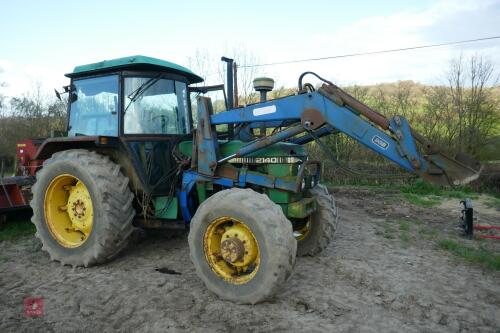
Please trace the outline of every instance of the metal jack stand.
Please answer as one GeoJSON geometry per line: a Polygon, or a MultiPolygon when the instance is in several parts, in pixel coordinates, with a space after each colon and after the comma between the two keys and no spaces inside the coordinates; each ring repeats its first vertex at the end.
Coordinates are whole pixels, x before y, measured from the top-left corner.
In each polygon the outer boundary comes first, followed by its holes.
{"type": "MultiPolygon", "coordinates": [[[[462,212],[460,219],[461,226],[464,230],[464,235],[469,238],[473,238],[474,231],[483,231],[500,230],[500,226],[486,226],[475,224],[474,225],[473,207],[472,200],[468,198],[460,202],[464,207],[461,212],[462,212]]],[[[478,237],[481,238],[500,239],[500,235],[484,234],[478,234],[478,237]]]]}

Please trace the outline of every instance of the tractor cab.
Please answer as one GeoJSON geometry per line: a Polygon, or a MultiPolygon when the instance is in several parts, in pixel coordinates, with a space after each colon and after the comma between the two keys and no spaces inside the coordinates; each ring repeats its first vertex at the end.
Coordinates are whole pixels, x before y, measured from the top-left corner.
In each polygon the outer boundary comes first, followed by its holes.
{"type": "Polygon", "coordinates": [[[190,133],[192,128],[192,120],[188,96],[188,84],[203,82],[201,78],[186,68],[163,60],[142,56],[132,56],[75,67],[73,73],[65,74],[72,80],[69,89],[69,103],[68,136],[146,136],[185,135],[190,133]]]}
{"type": "Polygon", "coordinates": [[[176,154],[176,148],[181,141],[190,140],[193,124],[188,88],[190,84],[200,83],[204,80],[185,67],[163,60],[137,55],[74,67],[74,71],[65,75],[72,80],[64,90],[69,93],[68,102],[68,112],[67,137],[46,140],[39,152],[38,157],[44,159],[50,157],[53,153],[62,149],[88,149],[107,156],[122,166],[122,170],[130,180],[130,185],[133,190],[144,194],[144,198],[137,200],[136,211],[142,211],[144,216],[154,215],[155,207],[151,207],[151,200],[162,202],[162,216],[177,219],[177,209],[168,210],[170,206],[175,206],[175,201],[165,207],[165,197],[172,197],[179,180],[179,160],[183,160],[181,154],[176,154]]]}

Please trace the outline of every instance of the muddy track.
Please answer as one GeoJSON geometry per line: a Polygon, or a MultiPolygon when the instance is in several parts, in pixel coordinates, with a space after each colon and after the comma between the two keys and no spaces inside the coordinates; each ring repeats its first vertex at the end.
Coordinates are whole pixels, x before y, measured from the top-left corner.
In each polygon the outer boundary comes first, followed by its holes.
{"type": "Polygon", "coordinates": [[[401,241],[397,227],[393,230],[394,236],[388,238],[385,221],[392,219],[420,220],[418,228],[432,227],[439,233],[454,233],[453,225],[458,213],[447,209],[414,207],[401,201],[395,193],[390,191],[377,192],[354,190],[336,190],[341,219],[335,241],[321,254],[313,258],[297,258],[295,272],[282,291],[271,301],[253,306],[237,305],[219,299],[208,291],[196,276],[190,260],[186,237],[171,239],[152,237],[136,242],[110,264],[86,269],[65,267],[49,260],[34,237],[26,237],[14,242],[0,242],[0,332],[21,331],[129,331],[250,332],[254,331],[359,332],[496,332],[500,329],[500,273],[462,262],[436,247],[434,238],[416,237],[418,226],[412,226],[412,240],[401,241]],[[24,318],[23,299],[30,296],[41,296],[44,300],[44,316],[39,318],[24,318]]]}

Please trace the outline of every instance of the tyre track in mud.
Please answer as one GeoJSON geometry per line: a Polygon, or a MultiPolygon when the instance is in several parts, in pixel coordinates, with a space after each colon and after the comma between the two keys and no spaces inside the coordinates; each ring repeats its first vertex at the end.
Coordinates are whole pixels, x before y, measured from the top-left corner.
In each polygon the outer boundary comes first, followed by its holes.
{"type": "Polygon", "coordinates": [[[316,257],[297,258],[294,274],[278,295],[268,302],[252,306],[238,305],[220,300],[206,289],[195,273],[190,260],[186,237],[171,239],[156,237],[144,239],[132,245],[110,264],[85,269],[65,267],[49,260],[34,237],[25,237],[15,242],[0,242],[0,331],[127,331],[252,332],[256,331],[361,332],[447,332],[452,331],[497,332],[500,327],[500,277],[498,273],[457,261],[436,247],[432,240],[419,240],[403,246],[399,239],[386,239],[381,232],[381,224],[385,219],[417,214],[433,223],[449,223],[455,212],[437,211],[433,207],[424,215],[421,208],[415,208],[393,200],[388,204],[379,204],[392,195],[384,192],[368,195],[362,191],[336,191],[341,219],[334,242],[326,250],[316,257]],[[39,296],[44,298],[45,314],[40,318],[24,318],[23,299],[30,296],[39,296]]]}

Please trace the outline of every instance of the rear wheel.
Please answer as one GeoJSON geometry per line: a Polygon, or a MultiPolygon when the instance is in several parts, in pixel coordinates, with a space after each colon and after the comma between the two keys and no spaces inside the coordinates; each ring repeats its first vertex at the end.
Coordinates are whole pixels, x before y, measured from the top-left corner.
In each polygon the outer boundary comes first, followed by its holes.
{"type": "Polygon", "coordinates": [[[128,187],[128,180],[120,171],[120,167],[112,162],[107,157],[96,153],[78,149],[59,152],[44,162],[44,166],[37,174],[37,180],[33,187],[33,198],[30,204],[33,210],[32,220],[37,230],[36,236],[42,241],[42,249],[48,252],[52,260],[75,266],[88,266],[106,261],[117,255],[126,245],[130,235],[133,231],[132,220],[135,214],[132,205],[133,195],[128,187]]]}
{"type": "Polygon", "coordinates": [[[333,238],[338,222],[338,213],[333,196],[329,193],[327,188],[323,185],[319,184],[310,190],[310,195],[316,198],[317,208],[316,212],[311,215],[305,222],[293,231],[298,243],[297,254],[299,256],[313,256],[319,253],[329,245],[333,238]]]}
{"type": "Polygon", "coordinates": [[[260,194],[250,189],[231,189],[216,193],[201,204],[191,222],[189,237],[190,254],[198,275],[209,289],[220,297],[237,303],[254,304],[265,300],[275,294],[291,274],[295,262],[296,248],[296,241],[293,237],[291,224],[284,215],[281,208],[270,200],[266,195],[260,194]]]}

